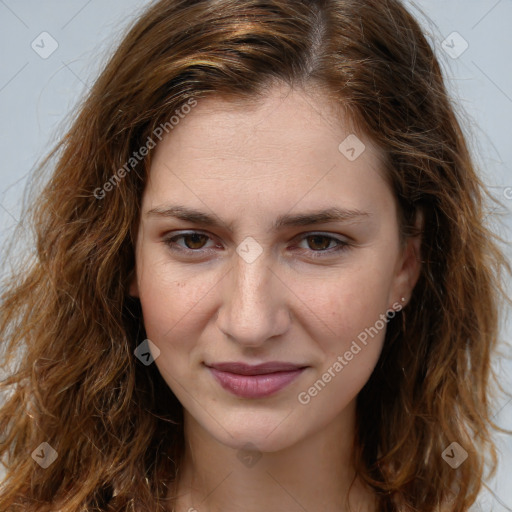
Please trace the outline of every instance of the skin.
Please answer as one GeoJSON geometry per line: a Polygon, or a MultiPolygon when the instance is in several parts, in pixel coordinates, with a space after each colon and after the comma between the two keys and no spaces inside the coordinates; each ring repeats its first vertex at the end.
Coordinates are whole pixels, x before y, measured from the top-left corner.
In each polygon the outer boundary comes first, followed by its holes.
{"type": "MultiPolygon", "coordinates": [[[[299,403],[298,394],[308,390],[347,351],[358,335],[411,293],[419,275],[419,238],[400,241],[395,197],[383,175],[380,153],[362,133],[356,135],[367,147],[355,161],[349,161],[337,147],[353,131],[346,118],[338,118],[325,96],[281,86],[275,86],[260,104],[240,105],[214,97],[203,99],[155,149],[143,200],[136,245],[136,272],[129,291],[141,301],[147,336],[161,350],[154,363],[184,407],[186,447],[179,488],[178,511],[246,511],[331,512],[348,510],[345,499],[355,473],[350,458],[354,434],[356,397],[375,367],[383,346],[385,326],[306,404],[299,403]],[[260,399],[240,398],[221,388],[203,362],[243,361],[254,365],[267,360],[297,363],[309,367],[289,385],[272,396],[260,399]],[[278,215],[303,213],[333,206],[367,213],[348,220],[270,230],[278,215]],[[222,225],[214,227],[147,212],[172,205],[181,205],[200,210],[217,218],[222,225]],[[256,240],[263,252],[250,264],[235,251],[249,236],[256,240]],[[173,242],[189,254],[172,250],[165,240],[194,229],[208,237],[182,237],[173,242]],[[258,461],[249,466],[240,460],[250,442],[258,461]],[[349,243],[340,252],[326,251],[337,246],[336,239],[349,243]],[[335,240],[310,236],[318,232],[335,240]],[[325,256],[315,259],[312,254],[324,251],[325,256]]],[[[354,511],[376,511],[372,493],[356,478],[348,498],[354,511]]]]}

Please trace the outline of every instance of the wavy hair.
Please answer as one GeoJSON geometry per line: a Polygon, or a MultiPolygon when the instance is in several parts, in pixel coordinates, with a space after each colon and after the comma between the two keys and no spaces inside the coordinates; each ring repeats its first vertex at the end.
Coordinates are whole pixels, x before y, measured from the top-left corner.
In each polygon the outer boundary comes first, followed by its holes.
{"type": "Polygon", "coordinates": [[[504,271],[511,272],[496,237],[485,222],[488,193],[477,172],[444,82],[440,65],[419,24],[398,0],[161,0],[148,6],[128,31],[84,100],[69,130],[40,167],[53,169],[45,186],[25,212],[35,237],[35,252],[4,281],[0,327],[5,377],[1,383],[5,398],[0,413],[0,453],[7,472],[0,491],[0,510],[9,511],[114,512],[142,510],[167,511],[165,498],[177,480],[184,443],[182,407],[153,364],[147,368],[133,354],[145,335],[139,301],[128,296],[128,283],[134,270],[134,236],[152,151],[139,160],[133,157],[159,127],[187,105],[213,94],[244,103],[261,99],[276,82],[319,91],[348,112],[355,125],[382,149],[386,171],[395,193],[403,236],[411,236],[419,210],[424,216],[421,251],[422,272],[407,307],[388,325],[384,347],[375,370],[357,398],[357,430],[353,460],[359,474],[374,490],[381,512],[467,511],[481,488],[487,459],[494,474],[497,456],[491,433],[492,362],[497,345],[504,292],[500,285],[504,271]],[[456,471],[442,459],[443,450],[455,440],[470,454],[456,471]],[[30,456],[45,441],[58,453],[58,461],[43,470],[30,456]]]}

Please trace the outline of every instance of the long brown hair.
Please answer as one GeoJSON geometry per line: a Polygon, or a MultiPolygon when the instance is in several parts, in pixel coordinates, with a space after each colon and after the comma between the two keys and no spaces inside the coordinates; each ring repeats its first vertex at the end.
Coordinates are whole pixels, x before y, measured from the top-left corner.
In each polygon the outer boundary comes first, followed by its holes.
{"type": "Polygon", "coordinates": [[[395,191],[404,236],[410,236],[418,210],[423,211],[422,273],[407,307],[389,323],[383,351],[373,375],[358,396],[355,462],[359,474],[375,491],[381,511],[468,510],[481,488],[487,453],[494,472],[496,452],[491,436],[491,357],[497,346],[500,306],[503,299],[500,274],[510,269],[485,221],[487,192],[478,177],[444,83],[440,66],[419,25],[398,0],[162,0],[150,5],[133,25],[88,94],[68,132],[42,166],[55,166],[49,181],[25,214],[35,233],[35,252],[3,285],[0,336],[7,376],[1,384],[6,394],[0,417],[1,446],[7,474],[0,492],[1,511],[37,511],[100,511],[165,510],[167,490],[176,482],[184,442],[181,406],[154,365],[146,366],[134,356],[134,349],[145,337],[139,302],[127,295],[127,285],[134,268],[134,232],[151,155],[134,158],[162,126],[172,130],[171,117],[183,112],[184,106],[211,94],[241,101],[263,98],[266,90],[279,81],[294,87],[314,87],[347,111],[357,127],[382,148],[389,178],[395,191]],[[455,470],[442,457],[443,451],[455,441],[468,453],[468,458],[455,470]],[[44,469],[30,456],[44,441],[57,452],[57,460],[44,469]]]}

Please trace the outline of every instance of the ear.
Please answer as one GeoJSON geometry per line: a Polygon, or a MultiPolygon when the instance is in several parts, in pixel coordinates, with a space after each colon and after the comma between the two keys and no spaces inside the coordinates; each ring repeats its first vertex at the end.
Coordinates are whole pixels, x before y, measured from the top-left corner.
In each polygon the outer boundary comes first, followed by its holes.
{"type": "MultiPolygon", "coordinates": [[[[137,277],[136,266],[136,262],[128,275],[128,295],[135,298],[139,298],[139,289],[137,277]]],[[[137,219],[137,222],[131,226],[130,233],[132,244],[133,249],[136,255],[137,249],[138,232],[139,226],[139,222],[137,219]]]]}
{"type": "Polygon", "coordinates": [[[393,289],[393,294],[390,298],[391,302],[395,301],[401,303],[408,302],[408,301],[419,278],[421,271],[421,250],[422,234],[424,223],[424,218],[422,210],[418,210],[415,222],[415,229],[417,234],[407,237],[402,252],[401,256],[397,264],[393,289]],[[407,301],[401,301],[403,297],[407,301]]]}
{"type": "Polygon", "coordinates": [[[128,295],[135,298],[139,298],[139,290],[136,271],[134,267],[130,273],[128,281],[128,295]]]}

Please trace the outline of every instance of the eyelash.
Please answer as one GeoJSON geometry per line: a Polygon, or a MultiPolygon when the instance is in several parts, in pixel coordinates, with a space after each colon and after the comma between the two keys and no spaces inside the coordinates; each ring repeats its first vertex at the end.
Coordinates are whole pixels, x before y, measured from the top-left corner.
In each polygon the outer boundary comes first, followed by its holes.
{"type": "MultiPolygon", "coordinates": [[[[323,233],[310,233],[302,237],[301,241],[311,237],[317,236],[322,238],[326,238],[338,243],[338,245],[332,248],[314,251],[315,250],[308,250],[311,252],[310,257],[314,259],[327,257],[346,250],[351,246],[348,242],[323,233]]],[[[191,254],[194,253],[200,253],[206,251],[203,249],[191,249],[185,248],[176,244],[176,240],[195,235],[202,235],[208,237],[211,241],[211,238],[205,233],[198,231],[191,231],[170,237],[166,237],[163,241],[171,251],[191,254]]]]}

